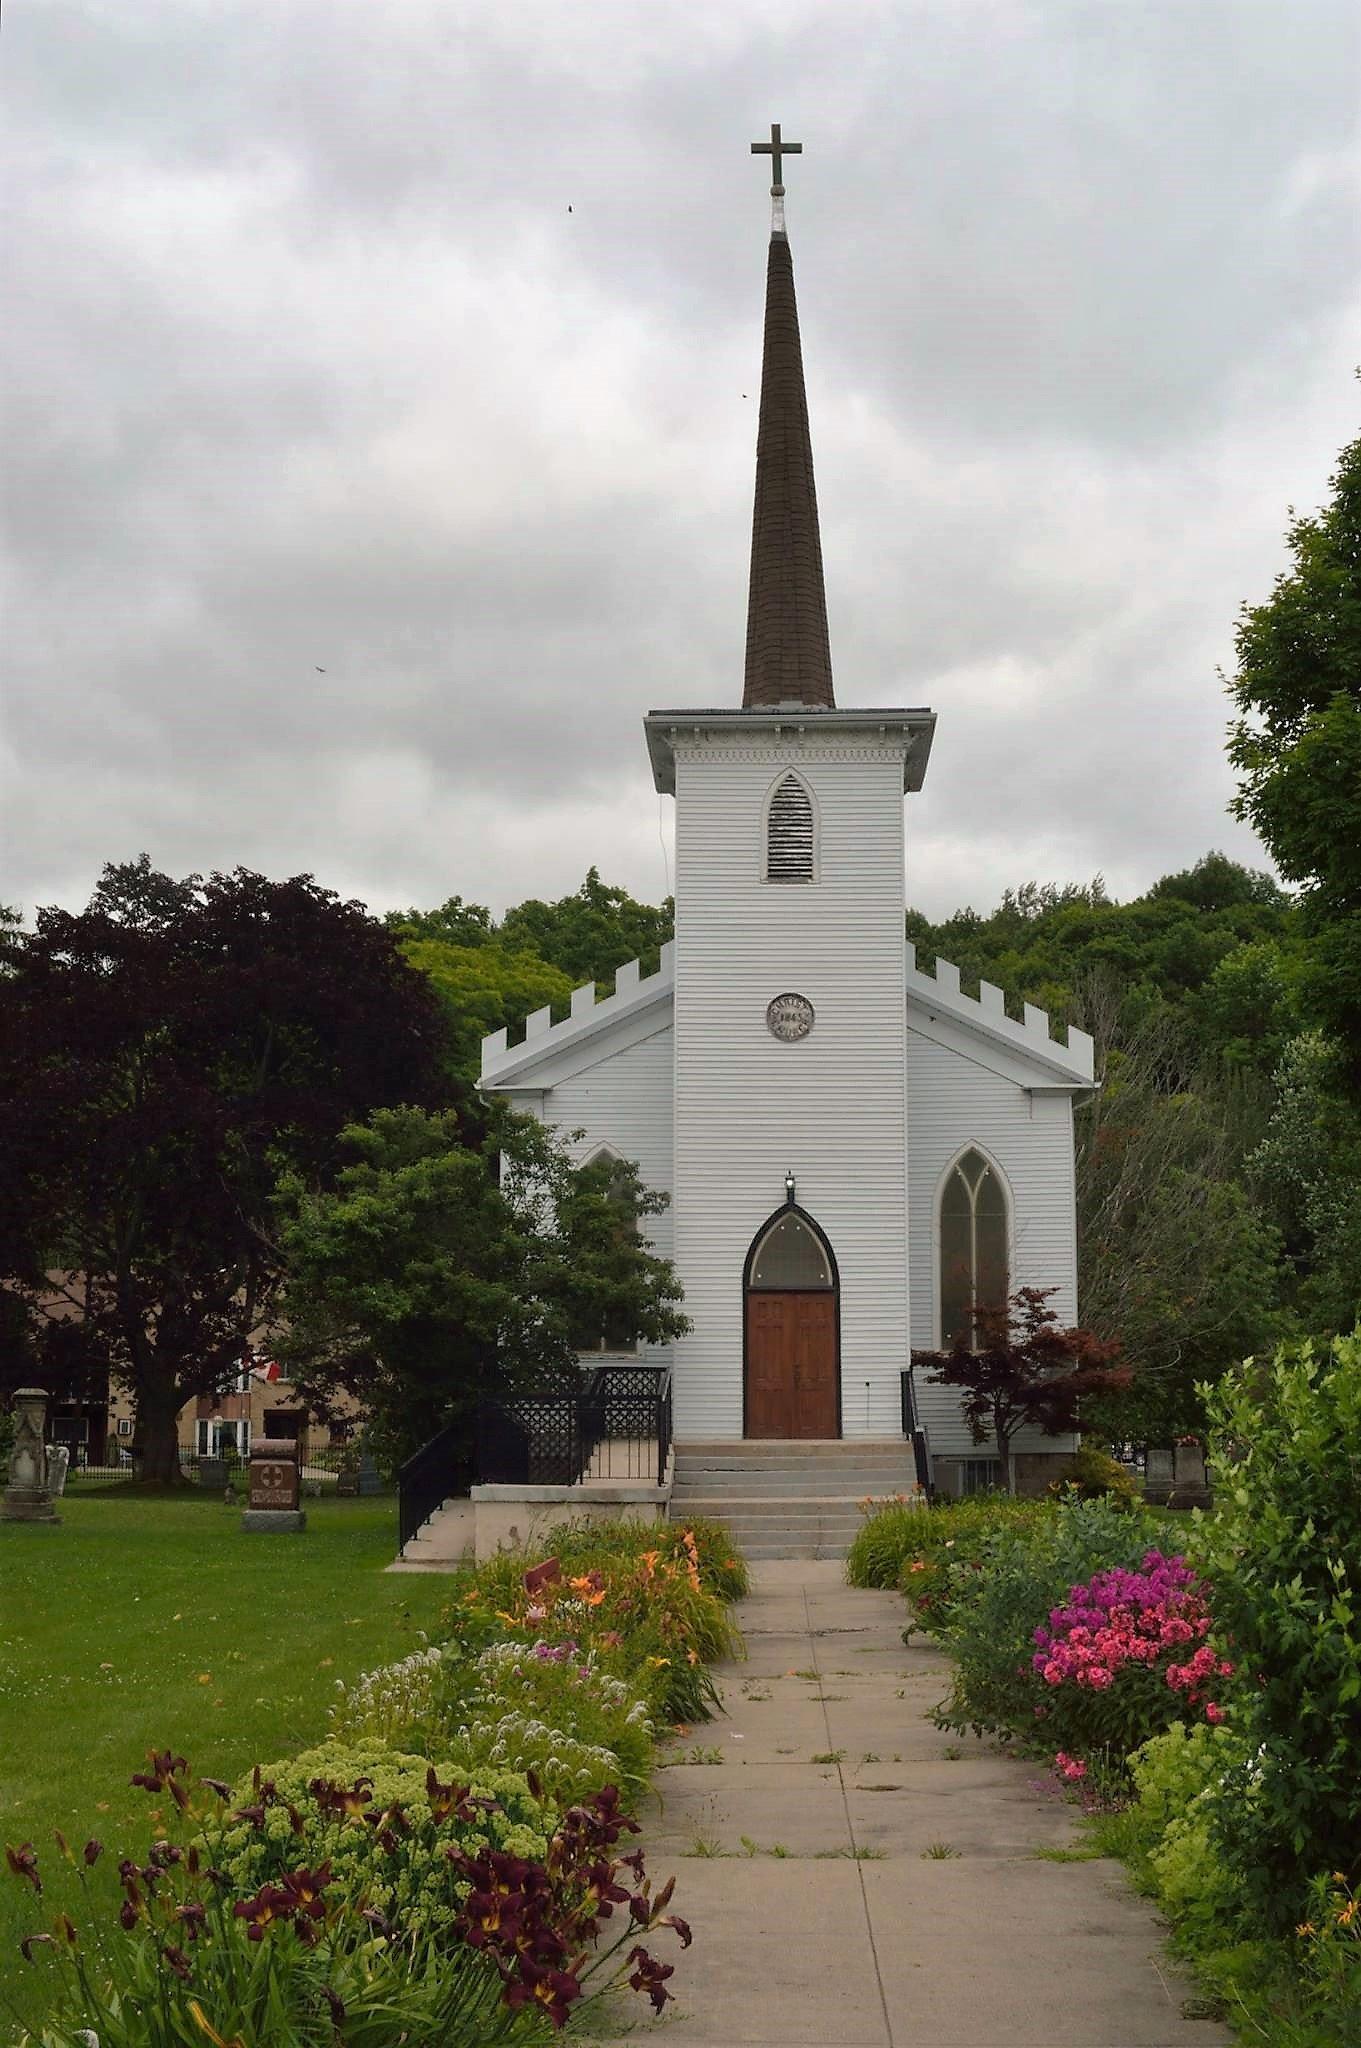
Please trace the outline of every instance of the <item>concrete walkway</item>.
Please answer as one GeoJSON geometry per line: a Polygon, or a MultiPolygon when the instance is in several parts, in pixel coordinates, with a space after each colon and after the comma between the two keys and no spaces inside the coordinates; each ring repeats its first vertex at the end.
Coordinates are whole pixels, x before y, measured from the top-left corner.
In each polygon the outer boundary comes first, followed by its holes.
{"type": "Polygon", "coordinates": [[[1217,2048],[1231,2038],[1217,2023],[1182,2016],[1192,1991],[1163,1954],[1154,1917],[1111,1861],[1052,1862],[1035,1853],[1081,1841],[1072,1807],[1036,1788],[1036,1768],[933,1728],[926,1715],[948,1684],[948,1661],[932,1646],[903,1646],[901,1598],[845,1588],[839,1564],[795,1561],[757,1565],[754,1595],[738,1610],[750,1656],[720,1672],[727,1712],[674,1744],[645,1837],[653,1877],[678,1876],[674,1907],[692,1922],[695,1945],[683,1954],[663,1936],[654,1953],[677,1964],[667,2016],[617,2039],[677,2048],[1117,2048],[1217,2048]]]}

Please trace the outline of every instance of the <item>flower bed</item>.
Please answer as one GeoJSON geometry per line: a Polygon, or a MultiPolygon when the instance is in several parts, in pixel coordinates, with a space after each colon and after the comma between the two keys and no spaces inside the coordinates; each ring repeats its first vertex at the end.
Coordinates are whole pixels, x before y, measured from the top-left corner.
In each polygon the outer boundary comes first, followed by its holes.
{"type": "MultiPolygon", "coordinates": [[[[745,1588],[745,1571],[721,1529],[620,1525],[562,1531],[553,1557],[506,1556],[454,1578],[445,1640],[341,1689],[327,1743],[263,1768],[238,1790],[193,1774],[182,1756],[162,1751],[133,1779],[154,1797],[150,1846],[120,1862],[116,1917],[104,1917],[93,1872],[105,1853],[93,1838],[78,1856],[57,1839],[85,1894],[78,1921],[66,1913],[24,1943],[25,1956],[51,1973],[48,2022],[20,2039],[45,2048],[180,2048],[211,2041],[223,2048],[387,2048],[396,2040],[454,2048],[543,2040],[593,1997],[625,1984],[662,2010],[673,1968],[646,1944],[664,1932],[689,1945],[689,1927],[669,1910],[671,1884],[654,1892],[640,1852],[620,1845],[638,1829],[624,1802],[646,1786],[659,1723],[705,1716],[716,1696],[706,1663],[736,1647],[725,1602],[745,1588]]],[[[10,1872],[40,1896],[46,1861],[26,1842],[7,1850],[10,1872]]]]}
{"type": "Polygon", "coordinates": [[[868,1523],[851,1561],[860,1583],[880,1583],[896,1559],[914,1630],[933,1633],[955,1658],[952,1690],[935,1714],[941,1725],[992,1732],[1049,1762],[1060,1785],[1082,1801],[1105,1851],[1121,1855],[1159,1904],[1222,2013],[1274,2048],[1353,2048],[1361,2036],[1361,1333],[1320,1351],[1304,1343],[1229,1372],[1205,1394],[1212,1430],[1215,1513],[1180,1519],[1070,1497],[1032,1512],[989,1501],[923,1516],[888,1507],[868,1523]],[[1185,1555],[1166,1544],[1169,1527],[1183,1532],[1185,1555]]]}

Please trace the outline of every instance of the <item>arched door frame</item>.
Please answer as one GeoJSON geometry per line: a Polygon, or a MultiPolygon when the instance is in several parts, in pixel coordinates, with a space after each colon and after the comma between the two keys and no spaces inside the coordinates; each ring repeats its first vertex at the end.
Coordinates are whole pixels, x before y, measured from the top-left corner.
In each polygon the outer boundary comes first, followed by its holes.
{"type": "Polygon", "coordinates": [[[753,1292],[771,1291],[783,1293],[832,1293],[833,1300],[836,1382],[836,1435],[842,1436],[842,1382],[841,1293],[839,1267],[831,1241],[817,1220],[798,1203],[790,1201],[781,1205],[764,1220],[751,1240],[742,1269],[741,1318],[743,1349],[743,1438],[747,1438],[749,1426],[749,1330],[748,1301],[753,1292]],[[766,1235],[776,1223],[793,1214],[807,1227],[819,1244],[827,1260],[831,1283],[830,1288],[790,1288],[774,1290],[752,1290],[751,1277],[757,1253],[766,1235]]]}

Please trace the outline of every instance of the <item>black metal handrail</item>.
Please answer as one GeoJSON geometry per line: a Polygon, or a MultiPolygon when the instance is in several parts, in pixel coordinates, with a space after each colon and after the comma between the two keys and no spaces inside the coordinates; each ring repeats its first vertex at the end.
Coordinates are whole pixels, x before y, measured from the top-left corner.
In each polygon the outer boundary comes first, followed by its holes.
{"type": "Polygon", "coordinates": [[[913,1369],[909,1366],[900,1371],[902,1435],[912,1444],[917,1483],[930,1498],[934,1493],[929,1446],[925,1429],[918,1419],[913,1369]]]}
{"type": "Polygon", "coordinates": [[[466,1448],[467,1439],[466,1424],[449,1424],[404,1462],[397,1474],[399,1501],[399,1547],[403,1548],[445,1499],[466,1491],[472,1475],[466,1448]]]}

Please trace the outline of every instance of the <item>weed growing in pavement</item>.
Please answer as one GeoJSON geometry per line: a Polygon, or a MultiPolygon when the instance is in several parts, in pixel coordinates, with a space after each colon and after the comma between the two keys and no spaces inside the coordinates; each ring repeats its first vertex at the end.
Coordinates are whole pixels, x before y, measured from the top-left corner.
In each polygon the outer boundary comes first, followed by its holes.
{"type": "Polygon", "coordinates": [[[957,1858],[960,1853],[954,1846],[944,1841],[937,1840],[930,1842],[922,1853],[922,1860],[949,1860],[957,1858]]]}

